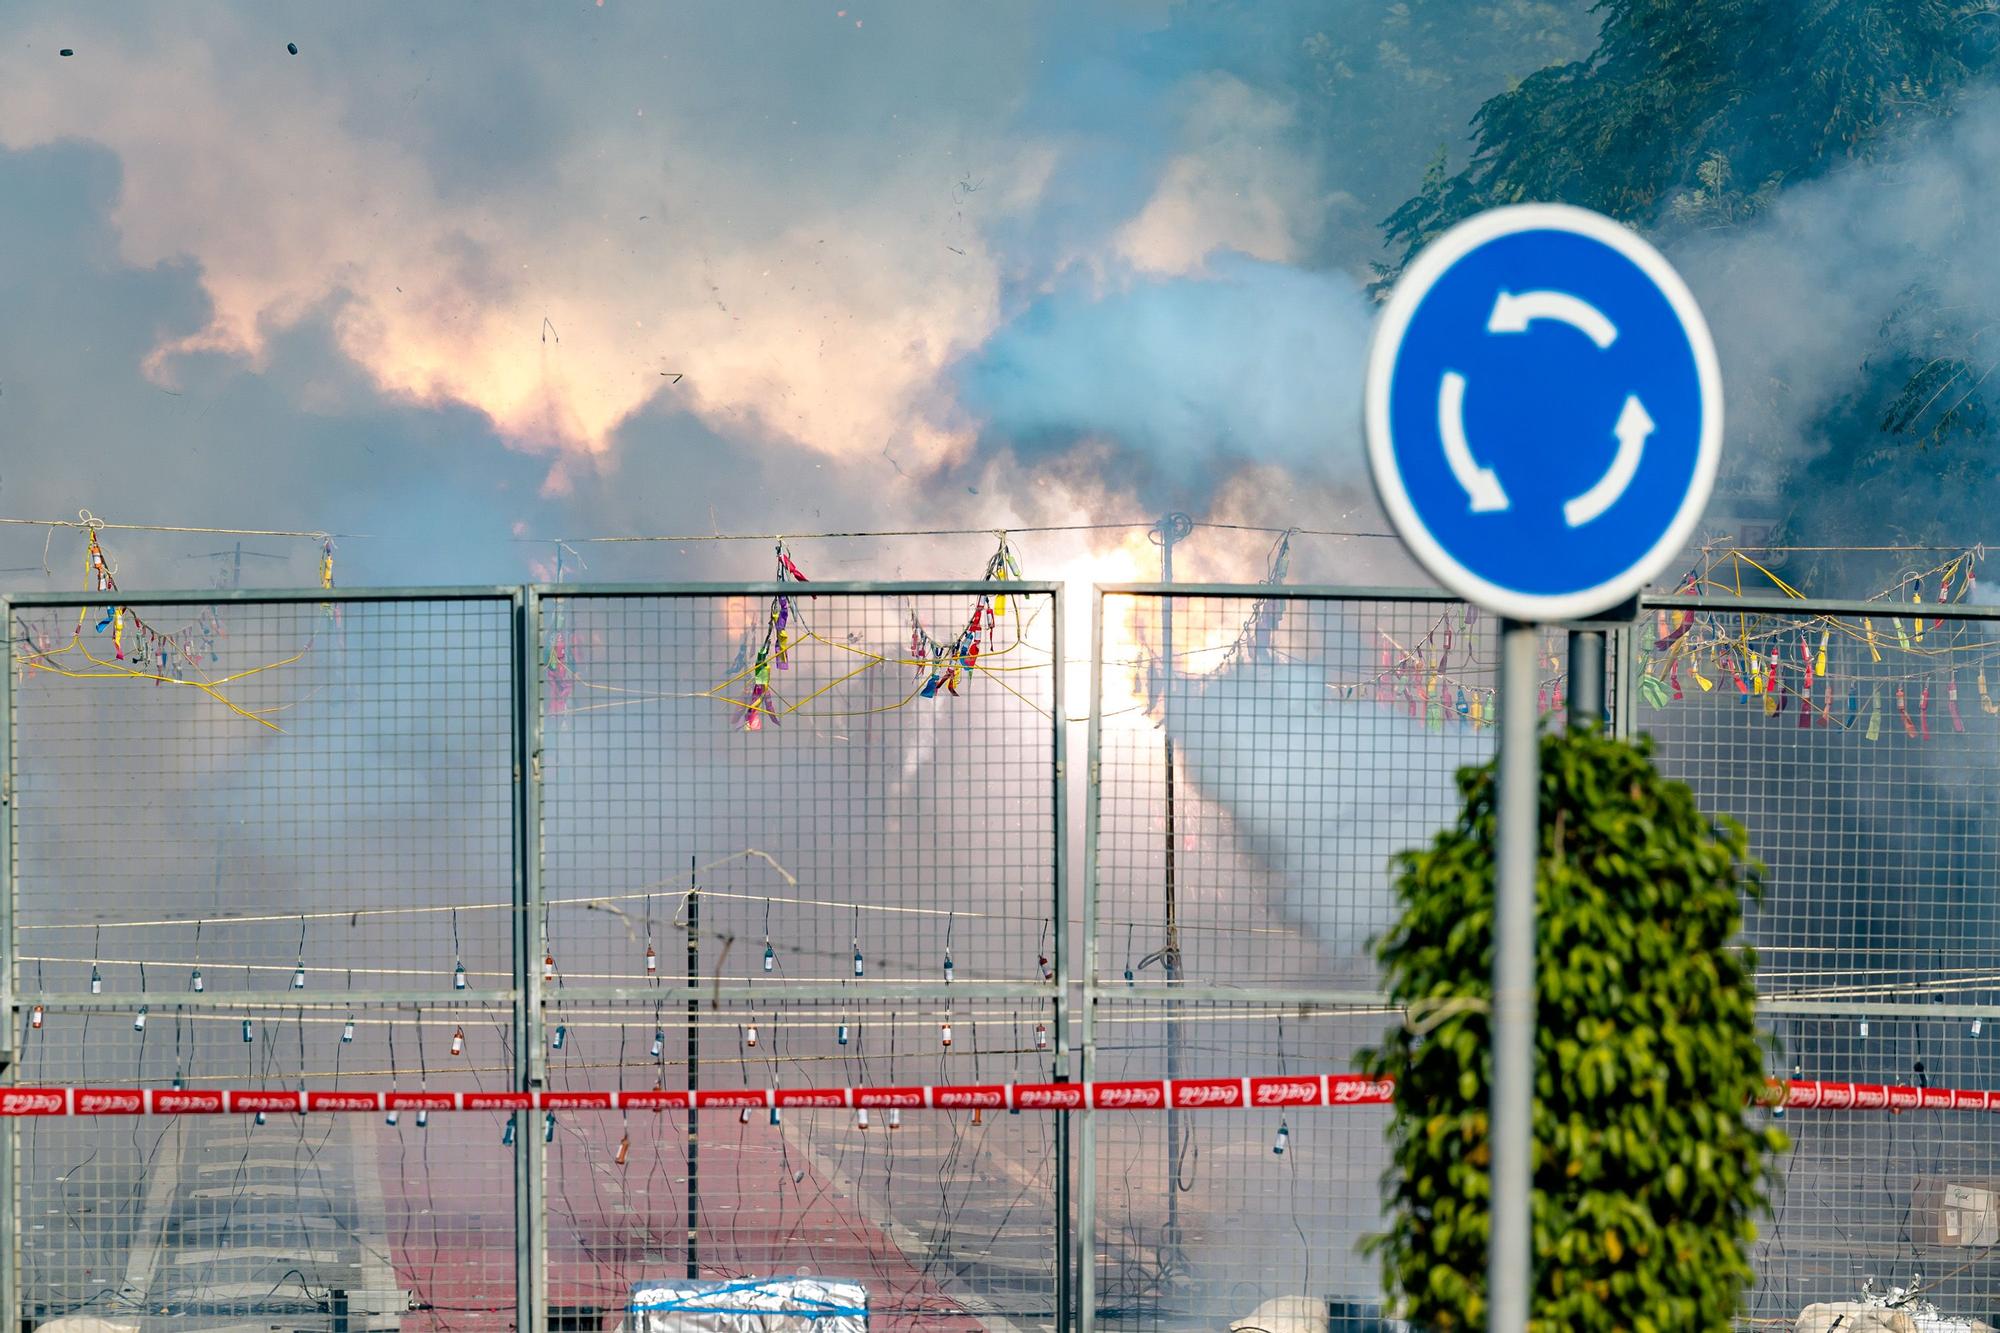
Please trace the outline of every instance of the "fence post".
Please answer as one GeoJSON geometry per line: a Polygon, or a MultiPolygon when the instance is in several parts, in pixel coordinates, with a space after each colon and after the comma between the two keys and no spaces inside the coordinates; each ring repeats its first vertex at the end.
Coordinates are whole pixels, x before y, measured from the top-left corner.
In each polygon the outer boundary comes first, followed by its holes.
{"type": "MultiPolygon", "coordinates": [[[[532,1093],[546,1086],[546,1057],[543,1043],[542,970],[535,943],[542,918],[540,763],[542,756],[541,732],[539,592],[530,585],[514,592],[513,663],[516,672],[514,735],[514,1010],[515,1088],[532,1093]]],[[[517,1329],[539,1329],[547,1327],[545,1157],[541,1125],[531,1112],[518,1112],[515,1139],[515,1241],[517,1329]]]]}
{"type": "MultiPolygon", "coordinates": [[[[0,654],[0,1018],[7,1025],[0,1035],[0,1081],[15,1082],[16,1036],[19,1028],[15,984],[17,950],[15,911],[17,886],[14,854],[16,770],[12,723],[14,661],[12,603],[0,596],[0,624],[6,631],[6,647],[0,654]]],[[[17,1166],[18,1122],[9,1117],[4,1134],[0,1134],[0,1329],[13,1330],[21,1327],[21,1212],[17,1166]]]]}
{"type": "MultiPolygon", "coordinates": [[[[1067,788],[1067,719],[1065,698],[1064,611],[1062,589],[1059,585],[1052,593],[1052,610],[1053,824],[1053,958],[1055,967],[1053,1081],[1066,1082],[1069,1078],[1069,991],[1072,955],[1068,943],[1069,926],[1067,788]]],[[[1065,1114],[1055,1116],[1055,1215],[1057,1256],[1056,1330],[1068,1330],[1075,1313],[1071,1259],[1075,1241],[1070,1212],[1071,1127],[1065,1114]]]]}
{"type": "Polygon", "coordinates": [[[1606,685],[1605,666],[1606,636],[1603,630],[1571,630],[1568,636],[1569,679],[1567,724],[1573,729],[1602,727],[1606,719],[1605,702],[1606,685]]]}
{"type": "MultiPolygon", "coordinates": [[[[1090,692],[1088,721],[1082,926],[1082,988],[1080,1026],[1080,1079],[1087,1084],[1094,1076],[1098,962],[1098,919],[1102,693],[1104,593],[1100,587],[1092,590],[1090,692]]],[[[1068,1259],[1076,1264],[1076,1327],[1079,1333],[1092,1333],[1096,1324],[1095,1220],[1097,1191],[1096,1112],[1087,1106],[1077,1113],[1077,1213],[1075,1241],[1068,1259]]]]}

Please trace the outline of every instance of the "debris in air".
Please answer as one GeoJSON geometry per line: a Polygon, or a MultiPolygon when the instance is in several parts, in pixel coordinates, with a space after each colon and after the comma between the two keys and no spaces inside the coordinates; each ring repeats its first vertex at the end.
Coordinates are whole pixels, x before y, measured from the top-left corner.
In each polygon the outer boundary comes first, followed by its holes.
{"type": "Polygon", "coordinates": [[[296,56],[300,50],[296,43],[288,42],[287,49],[290,54],[296,56]]]}
{"type": "Polygon", "coordinates": [[[71,48],[62,48],[59,52],[60,56],[65,58],[72,57],[75,51],[71,48]]]}

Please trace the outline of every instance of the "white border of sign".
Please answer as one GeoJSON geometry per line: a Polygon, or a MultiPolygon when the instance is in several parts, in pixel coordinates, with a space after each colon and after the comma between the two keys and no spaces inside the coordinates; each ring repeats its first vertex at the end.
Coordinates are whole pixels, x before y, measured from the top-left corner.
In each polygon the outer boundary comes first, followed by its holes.
{"type": "Polygon", "coordinates": [[[1706,507],[1719,466],[1723,427],[1722,377],[1711,333],[1687,285],[1662,255],[1634,231],[1598,213],[1564,204],[1521,204],[1489,210],[1456,225],[1426,247],[1397,282],[1379,320],[1369,349],[1364,396],[1364,427],[1370,471],[1379,500],[1411,554],[1442,585],[1492,613],[1527,623],[1579,619],[1612,608],[1638,592],[1686,546],[1706,507]],[[1600,241],[1631,260],[1662,292],[1686,332],[1693,352],[1703,410],[1695,472],[1678,511],[1657,544],[1620,575],[1595,586],[1558,594],[1529,594],[1495,585],[1462,566],[1431,534],[1412,505],[1395,462],[1389,419],[1389,385],[1408,323],[1431,288],[1460,258],[1497,237],[1530,230],[1560,230],[1600,241]]]}

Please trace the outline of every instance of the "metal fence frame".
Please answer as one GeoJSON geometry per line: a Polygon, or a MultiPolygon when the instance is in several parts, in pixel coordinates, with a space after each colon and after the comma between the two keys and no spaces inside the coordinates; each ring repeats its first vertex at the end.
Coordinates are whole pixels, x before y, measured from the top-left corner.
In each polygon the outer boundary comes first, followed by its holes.
{"type": "MultiPolygon", "coordinates": [[[[853,596],[1028,594],[1052,599],[1054,722],[1050,729],[1053,816],[1052,917],[1080,931],[1080,969],[1066,928],[1050,941],[1054,978],[1049,984],[957,983],[952,997],[1026,1000],[1053,1006],[1053,1077],[1090,1079],[1097,1070],[1097,1005],[1115,992],[1100,976],[1099,927],[1105,599],[1117,596],[1247,600],[1274,596],[1288,602],[1454,604],[1457,599],[1438,589],[1147,583],[1098,585],[1092,592],[1090,679],[1082,884],[1077,918],[1071,918],[1062,585],[1048,582],[811,583],[812,594],[853,596]]],[[[620,585],[549,584],[407,589],[205,590],[114,594],[123,605],[481,602],[506,606],[512,623],[513,875],[512,985],[482,997],[511,1007],[515,1047],[513,1086],[531,1092],[547,1085],[542,977],[531,927],[543,911],[543,600],[800,595],[796,583],[744,582],[620,585]]],[[[1097,1114],[1088,1109],[1056,1121],[1055,1225],[1059,1255],[1055,1283],[1058,1327],[1091,1330],[1096,1324],[1097,1114]]],[[[22,1017],[31,1003],[104,1010],[127,1002],[112,996],[22,993],[16,973],[16,795],[12,646],[0,679],[0,1013],[8,1019],[0,1038],[0,1077],[11,1081],[22,1017]]],[[[514,1149],[516,1305],[522,1328],[544,1326],[548,1313],[546,1159],[540,1134],[521,1133],[514,1149]]],[[[1661,610],[1859,616],[1893,615],[1892,603],[1759,597],[1650,596],[1635,605],[1642,617],[1661,610]]],[[[0,1139],[0,1258],[0,1321],[17,1328],[22,1298],[17,1132],[12,1126],[0,1139]]],[[[1858,1003],[1771,998],[1758,1005],[1766,1015],[1804,1017],[1866,1013],[1924,1019],[1995,1017],[1985,1006],[1887,1000],[1858,1003]]],[[[1292,1006],[1380,1006],[1380,992],[1292,985],[1254,992],[1234,987],[1176,985],[1174,1002],[1195,1005],[1253,998],[1292,1006]]],[[[1609,726],[1620,736],[1634,733],[1643,621],[1611,629],[1609,726]]],[[[0,615],[9,621],[17,608],[74,608],[107,600],[90,592],[0,596],[0,615]]],[[[920,1002],[946,998],[938,983],[905,983],[879,991],[879,998],[920,1002]]],[[[614,985],[567,991],[568,1001],[625,1001],[654,995],[614,985]]],[[[383,990],[347,993],[353,1000],[389,1003],[440,1000],[433,991],[383,990]]],[[[1963,621],[2000,623],[2000,608],[1960,603],[1929,609],[1963,621]]],[[[239,996],[180,995],[175,1003],[194,1009],[237,1005],[239,996]]],[[[837,1000],[832,986],[804,986],[786,992],[788,1000],[837,1000]]],[[[748,987],[720,985],[719,997],[748,999],[748,987]]]]}
{"type": "MultiPolygon", "coordinates": [[[[1907,613],[1909,609],[1890,602],[1826,599],[1798,599],[1776,596],[1716,597],[1646,596],[1638,602],[1641,613],[1686,611],[1715,614],[1779,614],[1804,617],[1821,616],[1884,617],[1907,613]]],[[[1861,1011],[1881,1017],[1984,1019],[2000,1018],[1990,1006],[1924,1002],[1799,1000],[1782,997],[1759,997],[1759,1012],[1776,1016],[1814,1016],[1851,1015],[1861,1011]]],[[[1964,602],[1924,604],[1926,616],[1941,616],[1952,621],[2000,624],[2000,607],[1964,602]]],[[[1619,696],[1635,699],[1641,653],[1630,650],[1644,627],[1635,625],[1625,630],[1625,647],[1617,662],[1619,696]]],[[[1617,734],[1629,736],[1638,729],[1630,710],[1618,720],[1617,734]]]]}
{"type": "MultiPolygon", "coordinates": [[[[1123,992],[1102,979],[1099,958],[1103,768],[1104,630],[1107,598],[1249,601],[1268,598],[1288,603],[1359,604],[1399,603],[1443,607],[1457,606],[1462,600],[1442,589],[1300,585],[1141,582],[1095,585],[1092,596],[1092,640],[1083,882],[1080,925],[1083,960],[1079,990],[1081,1078],[1096,1077],[1096,1020],[1099,1003],[1123,992]]],[[[1078,1113],[1076,1255],[1077,1329],[1090,1333],[1098,1327],[1097,1265],[1094,1258],[1098,1218],[1098,1112],[1086,1108],[1078,1113]]],[[[1181,982],[1171,988],[1172,1003],[1194,1007],[1247,1000],[1309,1009],[1375,1008],[1387,1003],[1382,991],[1306,986],[1249,988],[1191,985],[1181,982]]]]}
{"type": "MultiPolygon", "coordinates": [[[[1022,595],[1049,599],[1053,643],[1050,806],[1054,832],[1050,911],[1057,922],[1069,920],[1066,740],[1063,707],[1063,585],[1046,581],[812,582],[806,594],[799,584],[757,581],[643,584],[548,584],[386,589],[214,589],[100,594],[71,592],[0,595],[0,621],[9,627],[9,647],[0,679],[0,1017],[0,1082],[16,1081],[17,1035],[30,1005],[106,1010],[129,1004],[129,996],[24,992],[17,983],[16,751],[13,724],[13,615],[18,608],[78,608],[113,603],[122,606],[479,602],[504,605],[511,617],[513,796],[513,909],[511,986],[482,992],[481,998],[511,1009],[514,1050],[512,1084],[515,1091],[541,1091],[548,1079],[543,974],[532,924],[543,919],[543,604],[546,599],[585,600],[853,595],[857,597],[1022,595]]],[[[518,1328],[546,1328],[549,1314],[546,1154],[541,1133],[521,1132],[514,1138],[515,1308],[518,1328]]],[[[1014,999],[1053,1008],[1053,1078],[1069,1079],[1072,958],[1066,931],[1055,930],[1049,948],[1055,978],[1049,983],[975,982],[909,982],[870,990],[870,999],[892,1001],[1014,999]]],[[[0,1144],[0,1328],[21,1326],[21,1183],[16,1157],[19,1122],[10,1120],[0,1144]]],[[[1066,1117],[1056,1117],[1053,1224],[1061,1252],[1071,1253],[1070,1128],[1066,1117]]],[[[449,1001],[450,991],[351,990],[342,998],[356,1004],[449,1001]]],[[[566,989],[565,1002],[655,1000],[659,992],[616,986],[566,989]]],[[[1067,1327],[1073,1302],[1071,1262],[1059,1262],[1054,1277],[1058,1324],[1067,1327]]],[[[192,1009],[241,1006],[242,996],[218,991],[175,996],[176,1004],[192,1009]]],[[[830,984],[788,987],[786,1001],[832,1001],[848,998],[830,984]]],[[[747,998],[750,988],[719,982],[706,990],[722,1001],[747,998]]]]}

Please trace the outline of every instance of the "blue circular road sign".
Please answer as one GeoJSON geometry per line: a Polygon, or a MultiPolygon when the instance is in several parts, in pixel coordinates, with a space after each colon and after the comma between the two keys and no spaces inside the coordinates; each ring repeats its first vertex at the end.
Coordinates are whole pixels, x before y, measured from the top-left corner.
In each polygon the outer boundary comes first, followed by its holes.
{"type": "Polygon", "coordinates": [[[1363,412],[1371,472],[1384,508],[1416,558],[1443,585],[1489,611],[1524,621],[1572,620],[1610,608],[1642,589],[1687,543],[1710,495],[1721,451],[1721,370],[1709,331],[1686,285],[1662,256],[1634,232],[1594,212],[1560,205],[1520,205],[1493,210],[1459,224],[1426,248],[1401,278],[1384,308],[1369,356],[1363,412]]]}

